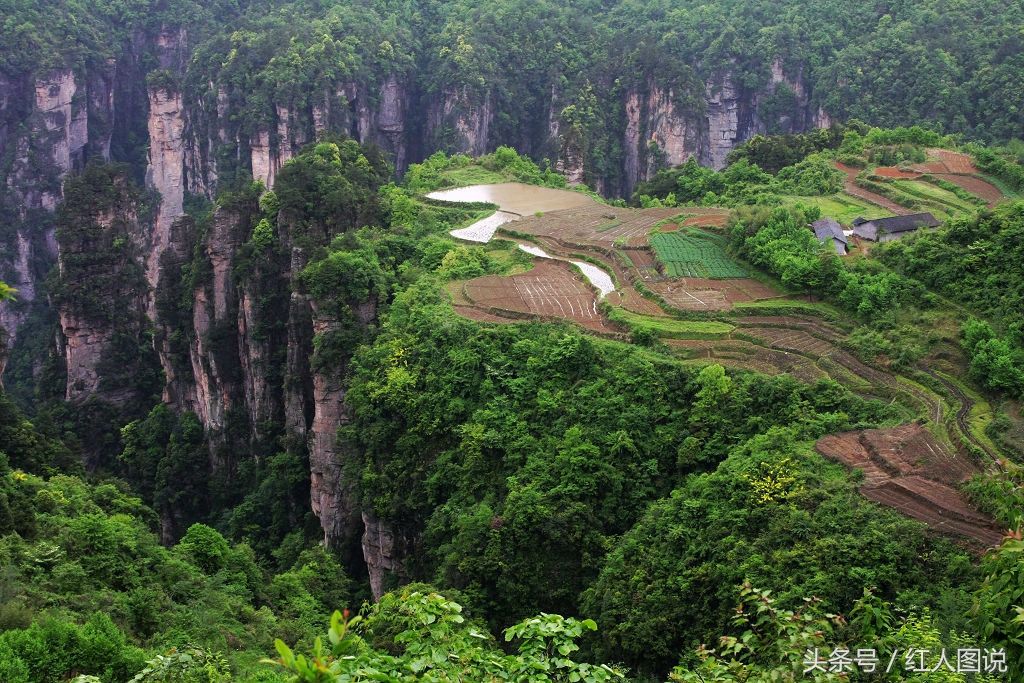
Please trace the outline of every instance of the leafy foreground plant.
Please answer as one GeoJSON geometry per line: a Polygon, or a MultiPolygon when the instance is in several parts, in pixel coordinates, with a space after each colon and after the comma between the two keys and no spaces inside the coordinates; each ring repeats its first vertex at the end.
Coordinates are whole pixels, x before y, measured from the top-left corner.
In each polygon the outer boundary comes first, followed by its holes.
{"type": "Polygon", "coordinates": [[[348,611],[333,613],[328,633],[329,647],[318,636],[311,656],[297,655],[280,639],[274,642],[281,659],[263,661],[280,667],[293,674],[292,681],[307,683],[346,683],[350,681],[474,681],[482,683],[502,681],[600,682],[625,679],[624,673],[609,666],[576,662],[570,656],[580,648],[575,641],[586,631],[597,630],[593,620],[579,620],[543,613],[504,630],[505,641],[518,643],[518,653],[510,655],[503,653],[486,630],[473,624],[462,615],[462,607],[438,594],[417,592],[402,595],[390,594],[365,614],[349,618],[348,611]]]}

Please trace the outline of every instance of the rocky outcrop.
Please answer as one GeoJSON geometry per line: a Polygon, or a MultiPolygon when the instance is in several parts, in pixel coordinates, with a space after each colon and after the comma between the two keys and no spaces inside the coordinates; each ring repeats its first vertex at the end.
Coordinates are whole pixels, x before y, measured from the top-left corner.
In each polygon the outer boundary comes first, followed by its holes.
{"type": "Polygon", "coordinates": [[[63,354],[66,371],[65,400],[76,404],[96,398],[117,407],[135,402],[145,390],[145,380],[136,374],[147,362],[139,353],[147,324],[144,316],[146,293],[140,273],[143,258],[140,251],[148,231],[148,217],[139,215],[140,197],[126,176],[111,168],[91,168],[82,178],[75,180],[75,192],[60,213],[57,232],[58,246],[57,278],[50,295],[58,313],[60,332],[58,347],[63,354]]]}
{"type": "Polygon", "coordinates": [[[719,170],[725,166],[727,155],[737,143],[749,136],[741,118],[741,101],[739,91],[730,72],[726,72],[718,78],[714,79],[707,84],[707,145],[701,156],[701,161],[719,170]]]}
{"type": "MultiPolygon", "coordinates": [[[[347,481],[341,476],[346,446],[338,442],[337,431],[351,420],[351,412],[345,401],[345,377],[347,370],[347,361],[340,364],[318,364],[313,373],[313,419],[309,429],[308,446],[311,477],[311,503],[324,531],[325,544],[333,548],[345,547],[357,539],[360,512],[354,481],[347,481]]],[[[312,303],[314,336],[322,339],[339,331],[342,326],[339,320],[323,308],[312,303]]],[[[377,312],[376,301],[356,302],[353,309],[356,324],[364,328],[376,319],[377,312]]]]}
{"type": "Polygon", "coordinates": [[[160,362],[164,377],[162,396],[163,402],[180,410],[191,410],[197,401],[194,378],[192,372],[188,336],[184,333],[187,327],[182,310],[184,267],[192,260],[195,237],[195,226],[192,217],[184,216],[172,223],[168,247],[161,256],[155,293],[154,347],[160,362]]]}
{"type": "Polygon", "coordinates": [[[79,317],[68,311],[62,310],[59,315],[61,329],[63,337],[63,348],[67,372],[67,378],[65,399],[71,402],[80,402],[98,394],[101,378],[98,368],[109,348],[113,332],[111,328],[98,325],[84,318],[79,317]]]}
{"type": "Polygon", "coordinates": [[[663,88],[652,82],[648,91],[647,106],[647,130],[649,134],[648,147],[656,145],[657,157],[652,153],[648,154],[646,174],[650,178],[660,167],[672,167],[684,162],[695,153],[697,144],[694,121],[691,113],[680,110],[675,99],[676,93],[670,88],[663,88]]]}
{"type": "Polygon", "coordinates": [[[19,327],[25,316],[27,305],[35,300],[35,278],[31,268],[33,257],[33,246],[27,235],[20,231],[15,234],[15,253],[12,261],[3,273],[3,280],[10,286],[17,290],[16,297],[13,301],[0,302],[0,327],[3,331],[8,349],[13,344],[19,327]]]}
{"type": "Polygon", "coordinates": [[[356,101],[358,114],[357,138],[361,143],[372,142],[391,154],[397,172],[402,174],[408,165],[407,154],[408,142],[406,138],[409,98],[407,85],[401,82],[395,74],[390,74],[380,86],[375,109],[371,104],[371,97],[359,96],[356,101]]]}
{"type": "Polygon", "coordinates": [[[478,157],[489,150],[489,132],[493,117],[490,92],[479,96],[471,94],[467,86],[459,88],[446,88],[437,99],[432,100],[427,115],[429,136],[443,147],[450,147],[452,151],[478,157]]]}
{"type": "Polygon", "coordinates": [[[361,540],[362,554],[367,567],[372,596],[377,601],[390,588],[404,579],[404,572],[402,558],[404,550],[397,541],[392,528],[369,511],[364,511],[361,516],[364,531],[361,540]]]}
{"type": "Polygon", "coordinates": [[[625,194],[630,194],[638,181],[650,178],[660,169],[681,164],[692,156],[699,156],[703,150],[705,138],[696,112],[687,110],[678,104],[676,91],[671,87],[664,87],[652,79],[648,79],[643,88],[632,88],[627,92],[624,103],[625,113],[625,130],[623,139],[625,194]]]}
{"type": "MultiPolygon", "coordinates": [[[[74,166],[81,167],[83,160],[83,151],[88,141],[87,123],[88,111],[81,103],[81,99],[74,99],[79,87],[71,70],[56,71],[48,77],[37,82],[35,88],[36,109],[42,121],[42,128],[36,139],[47,138],[49,142],[48,156],[63,176],[74,166]]],[[[44,191],[41,200],[42,207],[52,211],[60,197],[60,190],[44,191]]]]}
{"type": "Polygon", "coordinates": [[[164,87],[153,87],[149,92],[150,107],[147,125],[149,133],[150,144],[147,173],[147,185],[159,192],[161,199],[153,232],[150,238],[146,267],[147,280],[154,288],[159,278],[159,264],[162,255],[170,243],[171,226],[184,212],[184,143],[183,134],[185,123],[181,94],[164,87]]]}
{"type": "Polygon", "coordinates": [[[190,355],[195,391],[195,402],[186,408],[195,412],[213,440],[218,443],[224,436],[227,415],[240,393],[237,336],[237,296],[232,279],[232,269],[235,256],[245,237],[246,220],[234,211],[218,210],[214,216],[204,248],[208,277],[193,291],[193,301],[190,355]]]}

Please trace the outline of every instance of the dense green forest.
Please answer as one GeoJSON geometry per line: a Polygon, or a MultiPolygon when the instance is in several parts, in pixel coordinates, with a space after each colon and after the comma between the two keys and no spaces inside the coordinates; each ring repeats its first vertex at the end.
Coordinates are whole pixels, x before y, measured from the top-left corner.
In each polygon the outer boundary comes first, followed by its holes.
{"type": "Polygon", "coordinates": [[[733,683],[875,681],[991,683],[1024,679],[1024,142],[1024,5],[992,1],[852,3],[835,0],[442,1],[438,0],[0,0],[0,392],[0,683],[521,682],[733,683]],[[856,652],[860,647],[908,658],[922,647],[929,672],[807,671],[807,653],[856,652]],[[428,193],[493,183],[521,183],[525,205],[445,199],[428,193]],[[936,223],[877,244],[854,229],[881,218],[929,213],[936,223]],[[941,650],[986,652],[977,672],[941,667],[941,650]],[[510,217],[487,242],[453,236],[500,216],[510,217]],[[612,282],[607,292],[587,272],[588,265],[612,282]]]}
{"type": "MultiPolygon", "coordinates": [[[[774,133],[803,131],[818,108],[837,121],[857,118],[881,126],[922,124],[990,142],[1016,137],[1024,122],[1019,102],[1022,89],[1021,7],[993,0],[982,3],[901,2],[859,6],[832,0],[704,3],[651,1],[639,3],[557,2],[365,2],[233,0],[212,3],[135,1],[126,3],[36,2],[9,0],[1,6],[6,19],[0,31],[2,71],[12,83],[35,71],[66,67],[88,74],[128,51],[128,64],[153,85],[182,86],[195,113],[192,126],[207,127],[219,98],[229,97],[231,131],[245,139],[274,122],[278,106],[306,115],[330,91],[354,83],[376,88],[390,76],[398,76],[413,116],[411,144],[421,156],[456,145],[453,125],[421,127],[436,98],[458,93],[467,103],[494,111],[488,145],[509,144],[555,159],[560,150],[548,140],[553,120],[559,122],[563,143],[579,150],[592,177],[614,182],[623,174],[624,150],[622,101],[631,91],[655,85],[671,92],[676,105],[699,121],[707,114],[706,93],[723,90],[726,72],[740,102],[739,127],[774,133]],[[142,50],[139,34],[175,34],[179,26],[188,28],[177,51],[159,57],[142,50]]],[[[216,159],[221,178],[232,178],[238,161],[225,147],[216,159]]],[[[127,140],[116,140],[123,161],[140,159],[127,140]]],[[[20,112],[10,106],[3,114],[13,123],[20,112]]]]}
{"type": "MultiPolygon", "coordinates": [[[[857,494],[857,479],[812,451],[813,440],[827,433],[903,422],[906,408],[857,396],[841,384],[683,364],[659,348],[599,339],[565,323],[483,326],[454,314],[444,286],[450,281],[525,267],[505,239],[477,248],[457,244],[445,232],[474,213],[418,200],[421,192],[464,178],[517,180],[556,187],[565,181],[506,148],[477,162],[439,154],[410,170],[404,185],[384,184],[372,152],[339,140],[316,144],[290,163],[254,214],[239,276],[272,263],[284,229],[315,255],[299,275],[299,286],[342,323],[314,342],[317,367],[350,366],[347,398],[353,418],[338,434],[351,454],[343,469],[361,503],[392,525],[407,560],[381,602],[369,603],[366,584],[302,530],[303,468],[284,448],[238,508],[213,498],[194,468],[205,456],[199,422],[161,407],[125,428],[120,465],[89,477],[61,438],[60,414],[44,411],[31,423],[6,399],[2,406],[2,656],[6,681],[30,681],[221,680],[764,680],[796,674],[806,648],[844,643],[959,645],[984,642],[1009,648],[1012,667],[1020,667],[1020,625],[1006,612],[1021,581],[1017,539],[978,562],[971,553],[857,494]],[[199,519],[170,547],[158,543],[156,508],[190,509],[199,519]],[[384,306],[378,326],[360,327],[353,305],[369,298],[384,306]],[[271,655],[278,638],[276,665],[259,661],[271,655]]],[[[958,300],[993,323],[966,328],[965,344],[980,382],[997,375],[979,365],[980,346],[1019,345],[1012,304],[982,294],[992,277],[1013,277],[991,260],[968,287],[944,289],[944,269],[921,271],[921,261],[974,271],[958,244],[1009,251],[1021,208],[1014,203],[881,250],[897,273],[865,259],[847,263],[825,252],[804,225],[821,211],[809,204],[788,208],[769,198],[766,206],[738,208],[728,229],[733,252],[798,291],[814,291],[880,335],[899,338],[895,316],[940,305],[923,287],[958,300]]],[[[742,155],[722,174],[685,165],[674,176],[679,189],[701,176],[739,204],[757,203],[746,182],[810,199],[834,190],[819,151],[770,174],[742,155]]],[[[221,208],[248,203],[257,187],[221,197],[221,208]]],[[[1016,491],[992,481],[984,495],[1012,501],[1016,491]]],[[[698,191],[674,201],[704,201],[698,191]]],[[[1018,389],[991,382],[993,392],[1018,389]]]]}

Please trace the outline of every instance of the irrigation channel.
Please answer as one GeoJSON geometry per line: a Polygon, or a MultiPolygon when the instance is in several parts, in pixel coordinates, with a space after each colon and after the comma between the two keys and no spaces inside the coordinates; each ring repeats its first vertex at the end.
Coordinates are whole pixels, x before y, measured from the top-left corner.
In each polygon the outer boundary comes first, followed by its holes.
{"type": "MultiPolygon", "coordinates": [[[[500,207],[495,213],[464,228],[450,231],[451,236],[464,240],[483,243],[489,242],[501,225],[517,220],[523,216],[596,204],[592,198],[582,193],[516,183],[501,183],[499,184],[476,185],[428,193],[427,198],[457,202],[489,202],[500,207]]],[[[519,244],[519,248],[536,257],[565,261],[574,264],[598,291],[600,299],[616,289],[609,274],[590,263],[553,256],[536,246],[519,244]]]]}

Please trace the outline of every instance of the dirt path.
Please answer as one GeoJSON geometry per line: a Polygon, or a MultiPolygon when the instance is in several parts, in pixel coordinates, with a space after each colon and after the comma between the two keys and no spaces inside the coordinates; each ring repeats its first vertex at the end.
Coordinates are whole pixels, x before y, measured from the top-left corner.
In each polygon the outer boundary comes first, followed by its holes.
{"type": "Polygon", "coordinates": [[[860,170],[856,168],[846,165],[840,162],[835,162],[835,167],[847,175],[844,181],[844,192],[868,202],[884,208],[898,215],[905,215],[913,212],[887,198],[858,186],[855,181],[860,170]]]}

